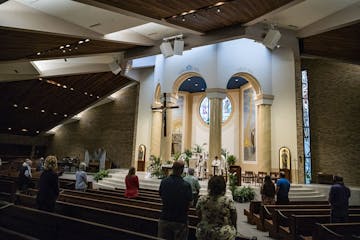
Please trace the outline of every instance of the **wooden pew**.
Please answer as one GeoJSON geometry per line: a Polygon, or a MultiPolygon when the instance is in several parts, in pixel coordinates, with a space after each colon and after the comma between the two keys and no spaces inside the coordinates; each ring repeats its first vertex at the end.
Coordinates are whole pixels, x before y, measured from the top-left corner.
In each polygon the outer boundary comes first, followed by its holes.
{"type": "MultiPolygon", "coordinates": [[[[290,219],[290,231],[291,235],[290,239],[309,239],[309,236],[312,236],[317,227],[316,223],[321,223],[321,224],[330,222],[330,214],[325,214],[327,215],[292,215],[290,219]]],[[[360,214],[349,214],[349,221],[354,222],[360,222],[360,214]]]]}
{"type": "MultiPolygon", "coordinates": [[[[123,213],[91,207],[78,204],[74,204],[60,201],[57,201],[56,204],[55,212],[66,216],[79,218],[85,220],[99,223],[104,224],[115,227],[126,229],[132,231],[154,236],[157,236],[158,219],[151,218],[130,214],[123,213]]],[[[21,194],[17,194],[18,198],[17,204],[18,203],[25,206],[31,207],[35,207],[35,197],[21,194]]],[[[189,239],[196,239],[195,234],[196,230],[196,226],[189,226],[189,239]]]]}
{"type": "MultiPolygon", "coordinates": [[[[273,217],[273,225],[271,226],[266,224],[268,222],[265,222],[265,227],[265,228],[269,227],[269,234],[271,237],[278,238],[284,238],[288,239],[290,234],[293,234],[291,233],[290,224],[291,220],[290,219],[292,215],[330,215],[331,210],[329,208],[325,209],[278,209],[274,212],[273,217]]],[[[352,208],[351,206],[349,209],[349,214],[360,214],[360,208],[356,207],[352,208]]]]}
{"type": "Polygon", "coordinates": [[[260,211],[260,216],[258,219],[255,215],[254,218],[254,222],[256,223],[257,227],[258,230],[265,231],[265,222],[266,220],[271,222],[272,220],[272,216],[276,209],[297,209],[295,208],[302,209],[320,209],[329,208],[330,206],[328,202],[322,201],[316,201],[315,203],[317,204],[312,204],[313,202],[307,202],[303,201],[305,202],[295,202],[301,204],[283,205],[262,205],[260,211]]]}
{"type": "MultiPolygon", "coordinates": [[[[122,203],[100,200],[86,197],[76,196],[71,195],[62,193],[59,197],[58,200],[62,201],[89,206],[120,212],[125,213],[133,214],[141,216],[144,216],[157,219],[160,217],[161,210],[152,208],[148,208],[143,206],[136,206],[129,203],[122,203]]],[[[199,221],[198,217],[194,215],[189,215],[189,224],[192,226],[196,226],[199,221]]]]}
{"type": "Polygon", "coordinates": [[[330,240],[345,240],[360,239],[360,222],[355,222],[357,223],[352,222],[354,223],[347,223],[317,224],[316,229],[317,227],[317,229],[313,235],[312,239],[315,240],[319,240],[323,239],[330,240]]]}
{"type": "Polygon", "coordinates": [[[247,222],[250,224],[256,224],[255,221],[256,216],[259,220],[260,218],[260,211],[262,202],[261,201],[253,200],[250,203],[249,207],[249,211],[248,209],[244,209],[244,214],[247,218],[247,222]]]}
{"type": "Polygon", "coordinates": [[[126,239],[130,240],[153,239],[158,239],[158,238],[144,234],[134,232],[127,230],[87,221],[60,215],[55,213],[51,213],[16,205],[13,205],[0,209],[0,226],[14,231],[21,230],[22,233],[28,235],[41,239],[52,239],[56,240],[65,239],[70,240],[87,239],[92,240],[104,239],[111,240],[126,239]]]}
{"type": "MultiPolygon", "coordinates": [[[[110,196],[126,198],[124,195],[125,191],[119,191],[115,192],[111,191],[106,191],[95,189],[88,189],[86,192],[92,193],[105,195],[110,196]]],[[[159,196],[149,195],[145,193],[142,193],[140,192],[138,197],[136,199],[145,201],[161,203],[161,199],[159,196]]]]}
{"type": "MultiPolygon", "coordinates": [[[[162,203],[145,201],[146,200],[135,199],[131,199],[123,197],[116,196],[112,196],[88,192],[84,192],[69,190],[66,190],[62,191],[62,194],[65,194],[77,196],[81,196],[101,200],[120,203],[129,204],[136,205],[134,206],[139,206],[156,209],[160,210],[162,207],[162,203]]],[[[189,209],[189,214],[194,216],[196,215],[196,211],[193,207],[189,209]]]]}
{"type": "MultiPolygon", "coordinates": [[[[37,238],[35,238],[18,232],[14,231],[1,227],[0,228],[0,240],[40,240],[37,238]]],[[[19,231],[21,231],[20,229],[19,231]]]]}
{"type": "MultiPolygon", "coordinates": [[[[260,218],[260,213],[262,205],[262,202],[257,200],[253,200],[250,202],[249,209],[244,209],[244,215],[248,217],[247,218],[248,223],[252,224],[256,224],[256,223],[260,218]]],[[[289,204],[294,205],[318,205],[320,204],[325,205],[329,203],[326,201],[293,201],[289,204]]]]}
{"type": "Polygon", "coordinates": [[[11,202],[13,202],[14,199],[14,195],[16,191],[16,182],[9,180],[4,180],[0,179],[0,200],[11,202]]]}

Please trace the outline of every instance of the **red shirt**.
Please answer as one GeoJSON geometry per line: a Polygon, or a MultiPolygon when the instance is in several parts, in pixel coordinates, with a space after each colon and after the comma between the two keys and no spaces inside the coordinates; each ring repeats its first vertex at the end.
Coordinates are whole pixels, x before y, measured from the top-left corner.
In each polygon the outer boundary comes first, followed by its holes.
{"type": "Polygon", "coordinates": [[[138,196],[139,182],[138,177],[136,175],[132,175],[130,176],[126,176],[125,180],[126,186],[125,196],[129,198],[133,198],[138,196]]]}

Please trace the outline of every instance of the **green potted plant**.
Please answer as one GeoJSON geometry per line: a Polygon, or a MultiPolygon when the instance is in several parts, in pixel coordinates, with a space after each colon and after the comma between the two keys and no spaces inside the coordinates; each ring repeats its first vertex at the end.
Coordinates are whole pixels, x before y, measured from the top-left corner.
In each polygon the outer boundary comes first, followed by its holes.
{"type": "Polygon", "coordinates": [[[241,203],[246,202],[248,202],[254,199],[255,195],[255,193],[254,189],[249,186],[245,186],[243,187],[239,187],[235,188],[235,189],[233,193],[233,197],[234,201],[241,202],[241,203]]]}
{"type": "Polygon", "coordinates": [[[151,175],[152,176],[156,176],[158,178],[164,178],[165,176],[165,174],[161,167],[161,162],[160,157],[157,157],[153,155],[152,154],[150,158],[151,162],[151,163],[148,169],[150,171],[151,175]]]}
{"type": "Polygon", "coordinates": [[[93,178],[97,183],[100,179],[101,180],[106,177],[109,177],[109,171],[107,170],[100,170],[99,172],[95,173],[95,174],[93,178]]]}
{"type": "Polygon", "coordinates": [[[233,165],[235,165],[236,159],[237,158],[233,155],[229,155],[226,160],[227,160],[227,163],[229,167],[233,165]]]}

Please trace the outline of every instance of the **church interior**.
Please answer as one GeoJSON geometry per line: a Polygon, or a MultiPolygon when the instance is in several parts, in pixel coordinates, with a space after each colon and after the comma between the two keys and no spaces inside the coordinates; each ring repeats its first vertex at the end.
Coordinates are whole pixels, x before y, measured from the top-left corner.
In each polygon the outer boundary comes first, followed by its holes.
{"type": "MultiPolygon", "coordinates": [[[[231,171],[238,173],[240,183],[258,188],[266,174],[277,178],[280,171],[284,172],[291,183],[302,187],[315,186],[319,192],[327,196],[333,176],[340,175],[352,192],[350,204],[360,205],[360,120],[360,0],[227,0],[223,1],[203,0],[184,1],[98,0],[0,0],[0,184],[2,188],[26,158],[32,159],[34,169],[40,158],[55,154],[66,176],[73,174],[81,162],[85,162],[90,176],[101,170],[109,170],[113,180],[93,181],[94,187],[124,187],[123,179],[128,169],[133,165],[143,181],[141,187],[156,191],[160,182],[146,179],[155,166],[162,166],[165,173],[175,159],[185,160],[187,168],[193,168],[206,193],[207,180],[214,175],[222,175],[228,180],[231,171]]],[[[133,235],[128,239],[151,239],[151,229],[143,236],[133,235]]],[[[97,226],[98,230],[111,236],[110,230],[97,226]]],[[[70,207],[61,202],[59,209],[70,211],[70,207]]],[[[24,196],[22,201],[31,207],[31,200],[24,196]]],[[[60,201],[67,202],[65,192],[60,201]]],[[[81,212],[80,208],[74,211],[75,216],[81,212]]],[[[24,208],[31,216],[33,210],[24,208]]],[[[63,186],[69,184],[68,180],[64,179],[63,186]]],[[[134,232],[145,233],[132,228],[134,232]]]]}

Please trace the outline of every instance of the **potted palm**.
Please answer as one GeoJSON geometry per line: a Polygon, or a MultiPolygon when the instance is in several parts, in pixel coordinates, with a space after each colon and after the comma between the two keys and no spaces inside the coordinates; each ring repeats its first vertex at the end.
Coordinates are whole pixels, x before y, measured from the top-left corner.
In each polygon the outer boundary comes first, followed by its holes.
{"type": "Polygon", "coordinates": [[[235,165],[236,159],[237,158],[233,155],[229,155],[226,160],[227,160],[227,163],[229,167],[233,165],[235,165]]]}

